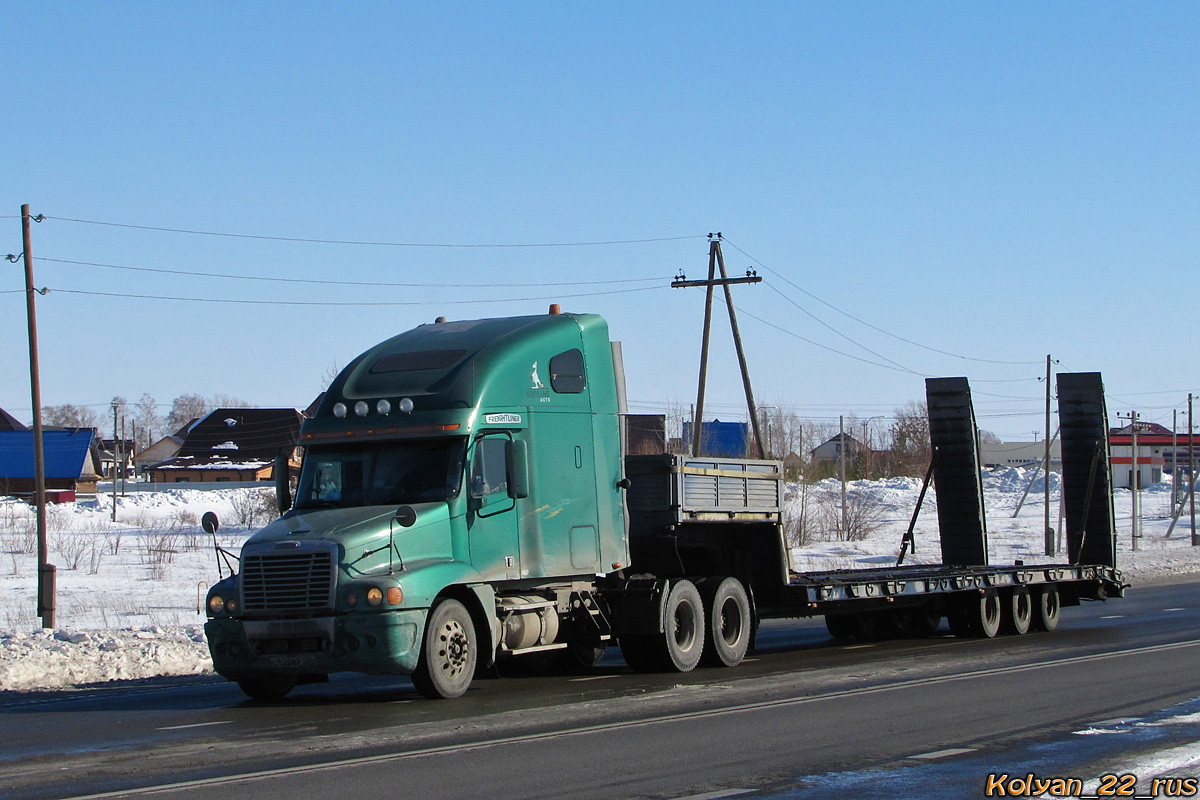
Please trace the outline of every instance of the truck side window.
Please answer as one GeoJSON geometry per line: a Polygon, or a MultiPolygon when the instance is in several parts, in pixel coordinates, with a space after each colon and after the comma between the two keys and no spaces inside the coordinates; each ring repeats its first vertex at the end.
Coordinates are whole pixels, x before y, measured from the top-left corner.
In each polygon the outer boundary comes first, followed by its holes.
{"type": "Polygon", "coordinates": [[[550,380],[552,389],[557,393],[582,393],[585,387],[584,364],[583,355],[579,349],[571,349],[552,357],[550,361],[550,380]]]}
{"type": "Polygon", "coordinates": [[[471,496],[476,497],[483,497],[488,495],[507,492],[507,478],[505,452],[506,436],[488,436],[477,441],[471,472],[471,496]]]}

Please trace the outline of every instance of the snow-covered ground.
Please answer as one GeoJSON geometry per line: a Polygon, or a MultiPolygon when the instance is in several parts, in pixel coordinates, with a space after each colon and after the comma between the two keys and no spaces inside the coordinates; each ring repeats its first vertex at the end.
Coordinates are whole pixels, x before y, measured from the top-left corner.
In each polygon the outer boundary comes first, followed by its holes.
{"type": "MultiPolygon", "coordinates": [[[[212,538],[198,528],[202,513],[214,510],[223,522],[216,543],[236,554],[247,536],[263,521],[263,489],[172,490],[119,497],[115,523],[109,494],[49,509],[50,562],[58,565],[56,629],[42,630],[36,614],[36,538],[28,505],[0,499],[0,691],[24,691],[166,675],[202,674],[211,671],[202,629],[204,592],[220,577],[212,538]]],[[[862,511],[869,534],[861,541],[818,540],[793,551],[793,567],[802,571],[893,565],[920,491],[920,481],[901,478],[850,483],[848,507],[862,511]]],[[[1114,499],[1118,531],[1118,565],[1133,584],[1177,574],[1200,572],[1200,547],[1192,548],[1186,513],[1168,539],[1171,485],[1161,483],[1141,492],[1141,532],[1137,553],[1131,551],[1131,492],[1118,490],[1114,499]]],[[[1042,479],[1036,479],[1018,516],[1012,517],[1030,477],[1024,470],[1011,469],[984,475],[991,561],[995,563],[1063,561],[1044,557],[1042,479]]],[[[835,480],[809,487],[789,486],[788,515],[797,518],[807,491],[807,516],[815,530],[841,492],[835,480]]],[[[940,556],[933,491],[929,492],[916,528],[916,552],[906,556],[906,563],[938,562],[940,556]]],[[[1051,524],[1058,528],[1058,476],[1051,475],[1051,524]]]]}

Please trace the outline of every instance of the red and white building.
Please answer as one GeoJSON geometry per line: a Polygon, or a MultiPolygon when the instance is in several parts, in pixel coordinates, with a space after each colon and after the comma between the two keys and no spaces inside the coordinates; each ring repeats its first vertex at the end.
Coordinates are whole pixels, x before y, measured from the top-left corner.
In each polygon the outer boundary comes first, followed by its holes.
{"type": "MultiPolygon", "coordinates": [[[[1162,480],[1164,472],[1170,473],[1177,462],[1180,474],[1187,476],[1191,471],[1189,464],[1189,444],[1191,444],[1196,460],[1200,462],[1200,437],[1192,436],[1193,441],[1189,442],[1189,433],[1173,434],[1171,430],[1156,423],[1136,422],[1136,440],[1137,446],[1136,461],[1137,483],[1142,489],[1162,480]]],[[[1109,432],[1110,458],[1112,486],[1116,488],[1132,488],[1134,484],[1135,463],[1133,450],[1134,426],[1128,425],[1121,428],[1112,428],[1109,432]]]]}

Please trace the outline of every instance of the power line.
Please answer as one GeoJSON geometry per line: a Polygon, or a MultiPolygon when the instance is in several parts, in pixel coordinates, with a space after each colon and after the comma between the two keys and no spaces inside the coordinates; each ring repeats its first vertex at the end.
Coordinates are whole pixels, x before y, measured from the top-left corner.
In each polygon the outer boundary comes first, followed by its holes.
{"type": "Polygon", "coordinates": [[[735,306],[737,311],[778,331],[817,347],[842,356],[874,366],[924,377],[921,374],[904,367],[880,363],[847,353],[817,342],[785,329],[751,313],[735,306]]]}
{"type": "Polygon", "coordinates": [[[48,291],[57,293],[132,299],[138,299],[206,303],[281,306],[325,306],[348,307],[393,306],[457,305],[567,299],[660,290],[668,287],[662,286],[638,288],[564,295],[560,294],[512,298],[491,298],[472,300],[402,301],[379,301],[357,302],[257,300],[148,295],[125,293],[105,292],[52,288],[48,291]]]}
{"type": "Polygon", "coordinates": [[[606,285],[623,283],[662,282],[670,277],[656,277],[628,279],[566,282],[511,283],[495,284],[473,283],[413,283],[346,281],[259,276],[143,267],[40,257],[35,260],[55,263],[150,273],[241,280],[320,285],[409,288],[510,288],[534,286],[569,286],[606,285]]]}
{"type": "Polygon", "coordinates": [[[831,309],[861,324],[887,336],[917,347],[947,356],[964,360],[985,363],[1008,365],[1040,365],[1041,361],[1009,361],[969,357],[925,345],[890,332],[863,320],[835,306],[796,284],[777,271],[771,268],[726,238],[725,242],[764,269],[775,275],[794,288],[831,309]]]}
{"type": "Polygon", "coordinates": [[[392,247],[429,248],[536,248],[597,246],[650,243],[704,238],[699,234],[693,235],[622,240],[538,243],[433,243],[323,239],[234,233],[172,228],[52,216],[45,216],[49,220],[150,231],[229,238],[316,244],[392,247]]]}
{"type": "Polygon", "coordinates": [[[815,321],[852,344],[900,369],[910,372],[914,371],[895,361],[869,348],[833,327],[819,318],[787,296],[780,290],[772,284],[768,283],[768,288],[775,292],[786,301],[815,321]]]}

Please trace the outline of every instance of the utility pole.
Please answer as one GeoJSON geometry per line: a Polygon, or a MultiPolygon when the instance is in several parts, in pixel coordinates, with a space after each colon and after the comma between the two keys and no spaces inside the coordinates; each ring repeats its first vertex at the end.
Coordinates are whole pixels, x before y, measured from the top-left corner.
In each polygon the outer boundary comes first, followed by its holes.
{"type": "Polygon", "coordinates": [[[847,515],[846,462],[846,441],[844,423],[844,416],[839,416],[839,454],[840,458],[839,469],[841,488],[841,529],[843,539],[848,533],[847,515]]]}
{"type": "Polygon", "coordinates": [[[1044,453],[1044,532],[1045,556],[1055,556],[1055,540],[1054,531],[1050,524],[1050,492],[1049,469],[1051,458],[1051,366],[1052,362],[1050,353],[1046,356],[1045,427],[1046,432],[1044,453]]]}
{"type": "Polygon", "coordinates": [[[1131,424],[1130,429],[1131,433],[1132,459],[1133,469],[1131,479],[1132,489],[1131,501],[1132,519],[1131,523],[1132,543],[1132,549],[1135,553],[1138,549],[1138,540],[1140,536],[1139,501],[1140,497],[1140,469],[1138,453],[1137,430],[1137,411],[1130,411],[1131,424]]]}
{"type": "Polygon", "coordinates": [[[723,287],[734,342],[741,372],[750,421],[759,457],[763,457],[765,452],[747,366],[729,285],[744,283],[759,283],[762,279],[749,269],[745,278],[729,278],[726,269],[720,245],[722,236],[719,232],[715,234],[709,234],[710,248],[707,280],[688,281],[682,274],[671,283],[672,288],[706,287],[706,303],[696,408],[693,424],[693,440],[692,455],[701,455],[703,410],[710,336],[714,287],[719,285],[723,287]],[[715,277],[719,266],[720,278],[715,277]]]}
{"type": "MultiPolygon", "coordinates": [[[[30,366],[31,397],[33,408],[33,430],[36,518],[38,546],[38,585],[37,612],[44,628],[53,628],[55,624],[56,577],[55,566],[48,563],[48,542],[46,518],[46,502],[43,433],[41,413],[40,377],[37,338],[36,316],[32,260],[29,204],[22,204],[21,210],[30,366]]],[[[44,218],[39,214],[35,219],[39,222],[44,218]]]]}
{"type": "Polygon", "coordinates": [[[1179,487],[1178,461],[1177,454],[1178,447],[1177,436],[1177,410],[1173,408],[1172,429],[1172,507],[1173,513],[1180,500],[1179,487]]]}
{"type": "Polygon", "coordinates": [[[1191,540],[1192,546],[1200,546],[1200,536],[1197,532],[1196,527],[1195,504],[1195,486],[1196,482],[1195,469],[1193,411],[1193,395],[1189,392],[1188,399],[1188,428],[1189,450],[1189,497],[1191,532],[1191,540]]]}
{"type": "Polygon", "coordinates": [[[112,404],[113,418],[113,439],[111,452],[112,462],[111,476],[112,480],[112,505],[111,518],[114,523],[117,518],[117,465],[118,427],[118,406],[115,400],[112,404]]]}

